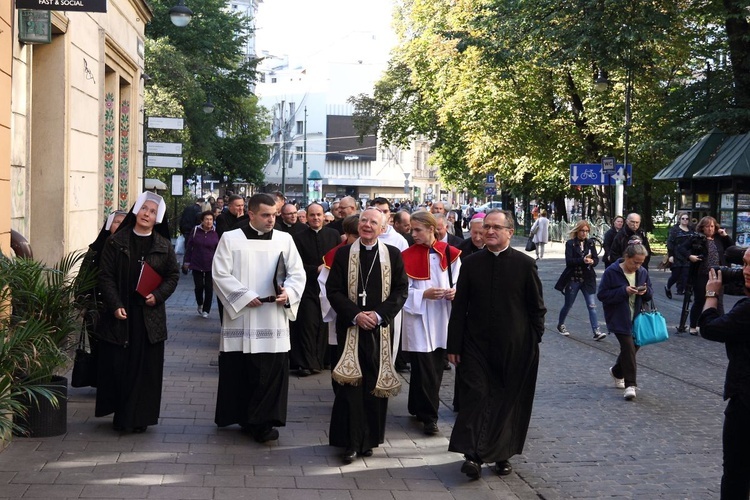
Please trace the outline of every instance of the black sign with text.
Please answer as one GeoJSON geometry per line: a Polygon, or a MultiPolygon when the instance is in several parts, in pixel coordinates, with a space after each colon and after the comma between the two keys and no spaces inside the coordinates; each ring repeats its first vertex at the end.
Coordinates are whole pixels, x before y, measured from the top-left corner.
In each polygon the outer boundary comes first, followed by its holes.
{"type": "Polygon", "coordinates": [[[107,12],[107,0],[16,0],[16,7],[19,9],[44,10],[67,11],[100,12],[107,12]]]}

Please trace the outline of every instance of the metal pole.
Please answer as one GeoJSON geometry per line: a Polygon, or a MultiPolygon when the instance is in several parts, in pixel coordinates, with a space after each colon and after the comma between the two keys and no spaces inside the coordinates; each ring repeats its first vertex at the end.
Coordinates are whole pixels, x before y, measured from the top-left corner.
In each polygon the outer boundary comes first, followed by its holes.
{"type": "Polygon", "coordinates": [[[284,121],[284,107],[285,101],[281,100],[280,119],[280,142],[281,146],[282,176],[281,190],[282,194],[286,195],[286,125],[284,121]]]}
{"type": "Polygon", "coordinates": [[[624,187],[627,182],[627,167],[629,159],[630,126],[631,118],[631,108],[632,78],[632,73],[630,68],[626,68],[625,110],[624,150],[623,172],[623,176],[616,184],[616,205],[615,210],[616,214],[625,215],[623,207],[624,203],[624,187]]]}
{"type": "Polygon", "coordinates": [[[303,206],[306,207],[308,206],[308,201],[307,174],[307,132],[306,128],[307,122],[307,109],[305,105],[304,112],[303,149],[303,177],[302,181],[303,199],[303,206]]]}
{"type": "Polygon", "coordinates": [[[144,93],[143,110],[142,114],[143,118],[143,137],[142,154],[143,158],[142,173],[142,181],[141,192],[145,192],[146,188],[146,172],[148,157],[147,153],[148,131],[148,118],[146,113],[145,98],[145,91],[144,93]]]}

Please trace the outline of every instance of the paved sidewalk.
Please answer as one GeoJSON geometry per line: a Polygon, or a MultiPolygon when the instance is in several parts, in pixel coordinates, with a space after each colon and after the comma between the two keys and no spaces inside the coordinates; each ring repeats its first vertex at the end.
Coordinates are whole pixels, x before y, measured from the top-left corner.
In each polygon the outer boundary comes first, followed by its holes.
{"type": "MultiPolygon", "coordinates": [[[[165,378],[160,424],[141,434],[119,434],[111,430],[111,418],[93,418],[94,389],[70,389],[68,434],[48,439],[15,438],[0,456],[0,498],[48,498],[291,499],[392,499],[396,500],[578,498],[718,498],[721,464],[722,390],[726,360],[723,346],[687,335],[675,335],[667,342],[642,349],[638,354],[640,391],[635,402],[624,402],[621,391],[613,387],[608,371],[619,350],[615,338],[593,342],[583,299],[579,297],[566,322],[572,336],[563,338],[554,331],[563,297],[552,288],[564,266],[561,243],[550,243],[539,265],[548,311],[547,332],[543,340],[537,394],[525,453],[513,459],[514,473],[501,479],[485,467],[481,480],[469,481],[460,472],[461,456],[446,451],[454,416],[451,407],[454,371],[445,372],[438,436],[428,437],[406,411],[406,390],[390,402],[386,442],[370,457],[345,466],[338,459],[339,450],[326,445],[333,394],[328,373],[301,379],[291,375],[288,422],[278,441],[261,446],[234,427],[219,429],[213,423],[218,370],[211,362],[217,355],[219,321],[215,307],[207,320],[196,315],[190,276],[181,276],[179,288],[168,303],[170,337],[166,347],[165,378]]],[[[652,271],[657,304],[670,323],[677,324],[681,304],[662,295],[667,273],[652,271]]],[[[526,239],[516,238],[513,245],[521,249],[526,239]]]]}

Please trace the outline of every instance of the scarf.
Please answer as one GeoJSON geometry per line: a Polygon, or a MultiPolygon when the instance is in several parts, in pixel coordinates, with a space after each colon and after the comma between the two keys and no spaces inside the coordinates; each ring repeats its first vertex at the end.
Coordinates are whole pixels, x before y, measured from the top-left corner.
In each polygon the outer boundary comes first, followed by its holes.
{"type": "MultiPolygon", "coordinates": [[[[377,397],[388,397],[395,396],[400,392],[401,384],[396,374],[391,357],[390,326],[384,325],[379,328],[379,338],[380,364],[376,384],[372,394],[377,397]]],[[[362,383],[362,373],[358,357],[358,325],[351,325],[347,331],[342,355],[332,373],[332,378],[340,384],[357,386],[362,383]]],[[[360,262],[360,241],[359,239],[350,246],[347,275],[348,279],[348,297],[352,302],[357,303],[360,262]]],[[[382,290],[381,300],[385,301],[390,294],[391,282],[391,266],[389,253],[386,247],[382,242],[378,241],[377,246],[380,263],[382,290]]]]}

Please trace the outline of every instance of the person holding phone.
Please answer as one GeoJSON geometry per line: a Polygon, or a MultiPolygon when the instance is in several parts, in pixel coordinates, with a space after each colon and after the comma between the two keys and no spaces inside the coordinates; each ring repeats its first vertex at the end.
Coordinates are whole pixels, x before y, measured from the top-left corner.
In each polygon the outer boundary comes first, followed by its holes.
{"type": "Polygon", "coordinates": [[[583,295],[587,306],[589,318],[593,334],[593,339],[598,341],[603,339],[608,335],[599,330],[595,296],[596,290],[596,273],[595,268],[599,261],[598,255],[590,238],[589,240],[590,226],[586,220],[580,220],[569,233],[570,238],[565,245],[565,251],[566,267],[555,285],[555,289],[563,293],[565,297],[565,303],[559,315],[557,330],[562,336],[568,336],[569,333],[564,323],[567,316],[580,290],[583,295]]]}
{"type": "Polygon", "coordinates": [[[610,265],[604,272],[598,289],[597,298],[602,302],[607,326],[610,333],[614,333],[620,345],[620,353],[614,366],[610,367],[610,373],[615,382],[615,388],[624,389],[623,398],[629,401],[635,399],[637,386],[636,377],[637,373],[636,356],[638,349],[634,342],[633,333],[633,320],[640,312],[642,303],[651,299],[654,294],[647,269],[642,266],[649,252],[639,239],[631,238],[620,260],[610,265]]]}
{"type": "MultiPolygon", "coordinates": [[[[688,254],[688,259],[696,270],[689,275],[693,285],[694,299],[689,318],[689,334],[698,335],[697,324],[705,303],[706,285],[711,267],[727,265],[724,255],[727,248],[735,244],[714,218],[709,215],[701,219],[695,229],[696,233],[704,237],[688,238],[689,241],[681,246],[681,251],[688,254]]],[[[722,294],[718,294],[717,309],[720,315],[724,313],[722,294]]]]}

